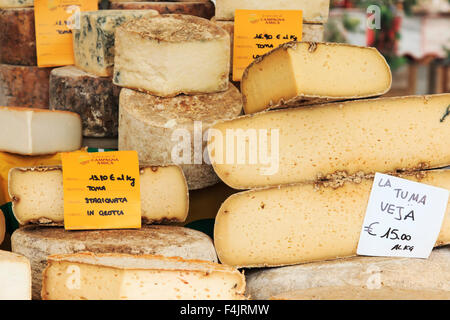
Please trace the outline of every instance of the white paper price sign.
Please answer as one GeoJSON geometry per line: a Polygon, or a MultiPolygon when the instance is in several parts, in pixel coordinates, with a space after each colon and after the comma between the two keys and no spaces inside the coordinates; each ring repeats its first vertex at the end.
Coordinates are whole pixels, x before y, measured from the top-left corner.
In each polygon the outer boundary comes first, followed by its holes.
{"type": "Polygon", "coordinates": [[[384,174],[376,173],[362,229],[357,251],[357,255],[428,258],[439,235],[448,202],[449,194],[448,190],[415,182],[384,174]]]}

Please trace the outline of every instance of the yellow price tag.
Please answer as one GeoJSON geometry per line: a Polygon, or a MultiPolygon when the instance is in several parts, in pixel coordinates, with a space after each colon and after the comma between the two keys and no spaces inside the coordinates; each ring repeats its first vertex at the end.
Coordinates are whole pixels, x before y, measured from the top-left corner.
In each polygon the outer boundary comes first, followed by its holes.
{"type": "Polygon", "coordinates": [[[98,0],[34,0],[35,18],[35,26],[38,67],[45,67],[69,65],[74,64],[72,29],[79,28],[80,11],[93,11],[98,10],[98,0]]]}
{"type": "Polygon", "coordinates": [[[301,41],[302,37],[302,10],[236,10],[235,17],[234,40],[233,71],[233,81],[241,81],[243,73],[249,64],[251,64],[255,59],[276,48],[280,45],[292,41],[301,41]]]}
{"type": "Polygon", "coordinates": [[[141,213],[139,167],[137,151],[118,151],[116,152],[82,153],[62,153],[64,201],[64,224],[66,230],[141,228],[141,213]]]}

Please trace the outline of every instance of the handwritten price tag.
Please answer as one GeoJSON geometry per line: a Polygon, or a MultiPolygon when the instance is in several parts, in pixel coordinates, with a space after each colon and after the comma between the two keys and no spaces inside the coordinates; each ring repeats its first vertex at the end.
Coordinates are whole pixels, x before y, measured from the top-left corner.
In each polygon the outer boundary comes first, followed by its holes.
{"type": "Polygon", "coordinates": [[[235,17],[233,61],[233,81],[240,81],[245,70],[250,63],[255,59],[276,48],[282,44],[293,41],[301,41],[302,37],[302,10],[236,10],[235,17]]]}
{"type": "Polygon", "coordinates": [[[64,201],[64,222],[66,230],[104,229],[135,228],[141,228],[141,210],[138,156],[136,151],[119,151],[115,152],[83,153],[62,153],[64,201]]]}
{"type": "Polygon", "coordinates": [[[372,256],[386,256],[428,258],[435,244],[440,232],[449,197],[449,191],[439,188],[384,174],[376,173],[357,250],[357,254],[372,256]]]}

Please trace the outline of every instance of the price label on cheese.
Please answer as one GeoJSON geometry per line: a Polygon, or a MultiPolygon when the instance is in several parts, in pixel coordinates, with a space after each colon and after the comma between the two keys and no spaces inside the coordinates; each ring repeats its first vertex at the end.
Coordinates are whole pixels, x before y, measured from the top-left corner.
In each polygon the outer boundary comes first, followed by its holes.
{"type": "Polygon", "coordinates": [[[377,173],[375,176],[357,250],[358,255],[428,258],[438,238],[448,203],[449,195],[448,190],[415,182],[384,174],[377,173]]]}
{"type": "Polygon", "coordinates": [[[64,221],[65,229],[69,230],[141,228],[141,210],[138,156],[136,151],[117,151],[115,152],[83,153],[78,152],[62,154],[64,201],[64,221]]]}
{"type": "Polygon", "coordinates": [[[235,15],[233,61],[233,81],[240,81],[246,68],[250,64],[257,58],[285,43],[293,41],[301,41],[302,37],[302,10],[236,10],[235,15]]]}
{"type": "Polygon", "coordinates": [[[98,0],[34,0],[36,44],[38,67],[45,67],[69,65],[74,64],[72,29],[79,28],[80,20],[79,12],[84,11],[94,11],[98,9],[98,0]]]}

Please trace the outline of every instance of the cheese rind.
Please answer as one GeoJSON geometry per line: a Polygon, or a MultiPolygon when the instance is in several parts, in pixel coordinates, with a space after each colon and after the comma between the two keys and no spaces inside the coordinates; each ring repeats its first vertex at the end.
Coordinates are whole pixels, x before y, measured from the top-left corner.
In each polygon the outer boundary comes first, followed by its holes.
{"type": "Polygon", "coordinates": [[[379,289],[370,289],[359,287],[346,286],[344,287],[326,287],[314,288],[284,293],[271,297],[271,300],[450,300],[450,291],[436,290],[416,290],[393,288],[384,286],[379,289]]]}
{"type": "Polygon", "coordinates": [[[235,12],[237,9],[246,10],[302,10],[303,14],[303,21],[311,23],[323,23],[327,21],[329,13],[330,1],[328,0],[264,0],[217,0],[216,5],[216,17],[220,20],[234,20],[235,12]]]}
{"type": "Polygon", "coordinates": [[[118,134],[118,109],[120,88],[112,84],[111,78],[97,76],[86,72],[73,66],[52,69],[50,76],[50,89],[49,108],[52,110],[62,110],[71,111],[79,114],[82,120],[83,128],[83,136],[88,137],[116,137],[118,134]]]}
{"type": "Polygon", "coordinates": [[[158,15],[158,11],[150,10],[100,10],[98,11],[80,12],[80,28],[74,30],[73,41],[75,65],[85,71],[96,75],[105,77],[112,76],[113,71],[114,59],[115,29],[121,25],[130,20],[143,17],[148,18],[158,15]]]}
{"type": "Polygon", "coordinates": [[[0,8],[16,8],[33,7],[34,3],[34,0],[0,0],[0,8]]]}
{"type": "Polygon", "coordinates": [[[20,255],[10,252],[0,250],[0,300],[31,300],[31,272],[30,263],[28,259],[20,255]]]}
{"type": "MultiPolygon", "coordinates": [[[[232,266],[247,267],[281,266],[355,256],[373,180],[360,178],[350,182],[346,182],[335,190],[332,186],[321,186],[310,184],[305,184],[243,192],[231,196],[222,205],[216,218],[214,234],[216,251],[221,262],[232,266]]],[[[412,176],[404,176],[403,178],[450,190],[450,170],[435,170],[437,171],[421,172],[419,178],[412,176]]],[[[450,204],[446,212],[436,246],[450,244],[450,204]]]]}
{"type": "Polygon", "coordinates": [[[12,8],[8,9],[0,9],[0,63],[15,65],[24,65],[33,66],[37,64],[36,51],[35,29],[34,12],[34,8],[12,8]]]}
{"type": "Polygon", "coordinates": [[[58,152],[73,151],[81,148],[81,120],[78,114],[66,111],[53,111],[41,109],[37,109],[13,107],[0,107],[0,150],[23,155],[37,155],[50,154],[58,152]]]}
{"type": "Polygon", "coordinates": [[[47,262],[47,256],[57,254],[65,254],[86,251],[97,253],[153,254],[171,257],[177,256],[181,258],[217,262],[217,256],[211,239],[206,235],[198,231],[186,228],[171,226],[146,226],[137,230],[106,230],[84,231],[66,231],[62,228],[37,226],[26,226],[20,228],[13,233],[11,240],[12,251],[26,256],[31,263],[33,282],[33,299],[39,299],[42,286],[42,274],[47,262]]]}
{"type": "MultiPolygon", "coordinates": [[[[12,168],[9,173],[8,186],[9,193],[12,200],[13,211],[16,218],[22,225],[31,223],[44,224],[54,224],[59,225],[63,224],[64,218],[63,180],[61,167],[37,167],[33,168],[12,168]]],[[[187,216],[189,204],[187,184],[181,169],[175,165],[165,167],[143,167],[140,171],[141,199],[142,220],[145,224],[167,222],[184,222],[187,216]]]]}
{"type": "Polygon", "coordinates": [[[149,9],[157,11],[161,14],[182,14],[196,16],[204,18],[209,19],[214,16],[215,8],[213,3],[209,1],[200,1],[178,2],[118,2],[112,1],[110,5],[110,9],[121,10],[140,10],[149,9]]]}
{"type": "Polygon", "coordinates": [[[36,66],[23,66],[4,64],[0,64],[0,106],[14,106],[38,108],[48,108],[49,100],[49,77],[51,68],[39,68],[36,66]]]}
{"type": "Polygon", "coordinates": [[[231,84],[227,91],[218,93],[189,96],[183,95],[171,98],[163,98],[123,88],[120,95],[119,120],[119,150],[137,150],[140,162],[145,165],[164,165],[176,163],[182,167],[191,190],[203,188],[217,183],[218,179],[210,164],[206,163],[204,157],[206,146],[205,132],[211,127],[216,120],[225,119],[231,119],[241,114],[242,108],[242,102],[240,92],[231,84]],[[187,157],[173,158],[173,154],[179,155],[175,150],[186,151],[187,157]]]}
{"type": "Polygon", "coordinates": [[[170,14],[157,16],[151,19],[139,19],[131,21],[117,29],[116,36],[114,76],[113,81],[117,85],[138,90],[162,97],[171,97],[181,94],[197,94],[221,92],[228,90],[228,82],[230,53],[229,36],[226,31],[206,19],[185,15],[170,14]]]}
{"type": "Polygon", "coordinates": [[[178,258],[168,258],[147,255],[135,256],[120,254],[102,254],[80,253],[69,255],[53,255],[48,258],[48,265],[43,274],[43,281],[42,298],[46,300],[77,300],[82,299],[95,300],[99,299],[118,300],[191,300],[201,299],[228,300],[237,300],[244,299],[245,283],[245,278],[239,271],[230,267],[203,261],[191,260],[185,260],[178,258]]]}
{"type": "MultiPolygon", "coordinates": [[[[238,189],[272,186],[301,182],[314,182],[320,179],[330,179],[336,176],[352,176],[359,174],[385,173],[416,170],[422,168],[440,168],[450,164],[450,146],[446,141],[450,133],[449,116],[441,121],[450,102],[450,93],[440,95],[400,97],[365,100],[265,112],[217,124],[213,127],[225,138],[228,129],[237,134],[239,129],[246,133],[256,129],[256,135],[267,136],[270,132],[274,140],[267,138],[267,143],[256,143],[258,152],[263,152],[269,143],[277,152],[270,154],[271,164],[264,163],[260,160],[250,163],[249,155],[243,154],[246,158],[240,163],[233,161],[226,163],[224,159],[231,154],[231,144],[224,142],[224,147],[217,146],[217,150],[223,150],[223,160],[218,152],[210,156],[217,175],[226,183],[232,187],[238,189]],[[270,175],[262,171],[271,168],[270,175]],[[274,136],[278,131],[279,137],[274,136]]],[[[216,149],[216,143],[210,142],[209,147],[210,154],[216,149]]]]}
{"type": "Polygon", "coordinates": [[[431,290],[450,291],[450,247],[434,249],[428,259],[403,258],[399,257],[355,257],[323,262],[317,262],[284,267],[251,270],[246,273],[247,292],[253,299],[264,300],[284,293],[321,287],[347,287],[354,286],[372,289],[378,289],[384,286],[412,290],[431,290]]]}
{"type": "Polygon", "coordinates": [[[304,104],[314,104],[323,101],[352,99],[379,96],[389,91],[392,81],[391,71],[385,59],[375,48],[359,47],[345,44],[305,42],[291,42],[282,45],[257,59],[247,67],[242,77],[241,88],[244,98],[244,109],[247,114],[258,112],[266,109],[304,104]]]}
{"type": "Polygon", "coordinates": [[[6,231],[6,227],[5,218],[3,212],[0,211],[0,244],[2,244],[4,240],[6,231]]]}

